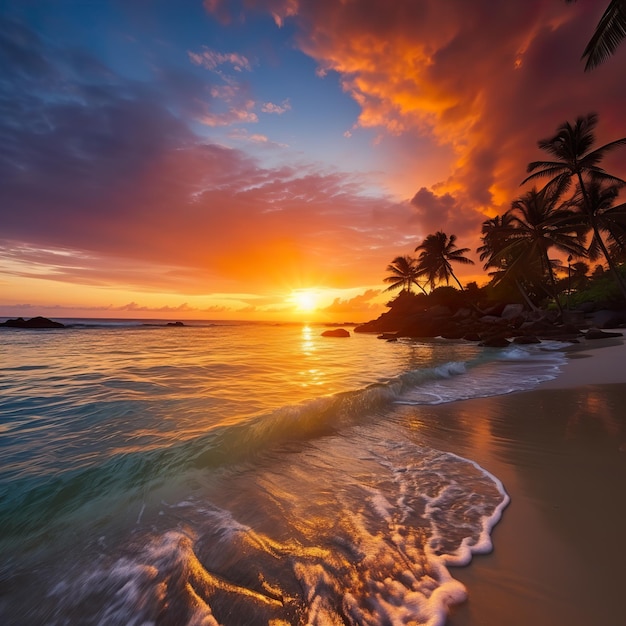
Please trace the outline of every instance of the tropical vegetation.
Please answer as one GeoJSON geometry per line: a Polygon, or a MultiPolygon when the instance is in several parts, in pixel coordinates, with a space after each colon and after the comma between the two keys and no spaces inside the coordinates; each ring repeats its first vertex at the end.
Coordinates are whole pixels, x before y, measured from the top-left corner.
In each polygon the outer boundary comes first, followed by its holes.
{"type": "MultiPolygon", "coordinates": [[[[527,168],[527,175],[521,184],[546,180],[542,188],[534,186],[512,201],[509,210],[482,222],[481,245],[476,251],[491,281],[481,289],[473,283],[465,297],[477,298],[489,294],[492,298],[521,301],[529,308],[553,307],[562,313],[564,306],[579,304],[581,294],[588,290],[590,297],[601,297],[615,305],[626,306],[626,203],[615,204],[626,181],[604,170],[601,166],[604,157],[613,150],[626,145],[626,137],[594,148],[598,115],[591,113],[558,127],[554,136],[538,141],[538,147],[549,155],[547,160],[532,161],[527,168]],[[608,269],[607,274],[599,264],[590,278],[588,261],[603,261],[608,269]]],[[[419,254],[417,258],[407,255],[396,257],[387,268],[389,275],[383,280],[390,285],[385,291],[398,289],[405,302],[416,284],[424,294],[427,286],[432,295],[453,280],[462,293],[464,288],[453,270],[453,264],[468,265],[475,263],[466,255],[471,249],[457,247],[457,236],[439,231],[425,237],[415,249],[419,254]]]]}

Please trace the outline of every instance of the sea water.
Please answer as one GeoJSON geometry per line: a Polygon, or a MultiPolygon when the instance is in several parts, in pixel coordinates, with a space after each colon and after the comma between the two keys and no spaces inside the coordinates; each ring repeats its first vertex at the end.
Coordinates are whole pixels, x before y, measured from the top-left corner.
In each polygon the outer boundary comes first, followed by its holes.
{"type": "Polygon", "coordinates": [[[210,322],[173,327],[160,322],[65,320],[68,328],[49,330],[0,329],[0,624],[320,625],[444,624],[449,606],[464,600],[467,592],[448,567],[469,563],[473,554],[491,550],[490,532],[508,502],[505,485],[471,460],[424,446],[407,417],[407,408],[527,389],[556,375],[565,356],[549,344],[488,350],[469,342],[438,339],[386,342],[372,335],[352,333],[350,338],[324,338],[321,326],[210,322]]]}

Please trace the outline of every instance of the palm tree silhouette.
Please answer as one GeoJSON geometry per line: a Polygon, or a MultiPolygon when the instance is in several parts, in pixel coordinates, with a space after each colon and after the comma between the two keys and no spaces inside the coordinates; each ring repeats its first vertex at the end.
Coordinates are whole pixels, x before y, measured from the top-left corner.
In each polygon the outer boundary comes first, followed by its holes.
{"type": "MultiPolygon", "coordinates": [[[[591,180],[587,187],[587,192],[589,204],[600,231],[606,235],[609,251],[613,259],[623,257],[626,250],[626,202],[614,207],[614,202],[619,194],[620,185],[616,184],[607,185],[597,180],[591,180]]],[[[598,260],[602,254],[602,248],[598,237],[594,232],[588,247],[589,258],[594,261],[598,260]]],[[[574,205],[582,206],[581,191],[579,187],[573,199],[574,205]]],[[[582,226],[588,230],[589,226],[585,214],[580,214],[582,226]]]]}
{"type": "Polygon", "coordinates": [[[451,276],[455,280],[461,290],[464,289],[452,269],[451,262],[469,265],[475,263],[463,255],[471,250],[467,248],[457,248],[455,242],[457,238],[454,234],[449,237],[441,230],[436,233],[428,235],[420,245],[416,247],[414,251],[420,251],[418,259],[418,267],[419,275],[425,275],[432,290],[438,281],[445,281],[447,285],[451,276]]]}
{"type": "Polygon", "coordinates": [[[391,274],[382,280],[391,285],[384,290],[386,292],[401,288],[401,289],[411,293],[411,286],[415,284],[425,293],[426,293],[422,285],[418,281],[419,274],[416,259],[407,255],[397,257],[387,266],[386,271],[391,274]]]}
{"type": "Polygon", "coordinates": [[[616,185],[625,185],[626,181],[608,173],[598,165],[606,154],[617,147],[626,145],[626,138],[619,139],[591,151],[595,138],[594,131],[598,121],[597,114],[592,113],[578,118],[573,126],[567,122],[561,125],[553,137],[539,141],[538,146],[556,158],[551,161],[534,161],[528,165],[527,172],[531,173],[521,184],[540,178],[551,178],[546,186],[555,186],[565,192],[573,177],[577,180],[581,201],[581,207],[588,223],[593,232],[595,241],[601,251],[614,275],[623,294],[626,299],[626,286],[600,234],[600,225],[588,193],[586,181],[594,180],[616,185]]]}
{"type": "Polygon", "coordinates": [[[501,215],[498,215],[483,222],[481,229],[481,239],[484,244],[477,249],[481,261],[486,261],[483,268],[486,270],[490,268],[500,268],[502,264],[506,262],[501,252],[508,247],[510,230],[513,227],[511,221],[513,216],[508,211],[501,215]]]}
{"type": "MultiPolygon", "coordinates": [[[[614,54],[618,46],[626,36],[626,0],[611,0],[608,6],[597,25],[592,37],[588,43],[582,55],[582,59],[587,59],[585,67],[585,72],[593,69],[602,63],[607,59],[614,54]]],[[[565,0],[570,3],[577,0],[565,0]]]]}
{"type": "Polygon", "coordinates": [[[551,294],[560,311],[561,307],[557,295],[557,287],[553,268],[555,263],[549,257],[548,250],[553,247],[564,253],[580,257],[586,255],[586,251],[581,242],[581,235],[576,224],[572,222],[573,211],[558,205],[561,193],[559,187],[548,186],[539,191],[535,187],[513,202],[509,212],[510,216],[509,246],[503,251],[512,253],[513,258],[522,259],[538,259],[542,274],[548,276],[552,290],[551,294]]]}
{"type": "Polygon", "coordinates": [[[513,281],[524,299],[534,309],[524,284],[529,283],[541,286],[542,290],[555,299],[559,308],[554,270],[556,262],[549,258],[548,250],[553,247],[570,255],[585,256],[586,252],[581,242],[578,225],[569,222],[575,212],[559,204],[560,187],[550,186],[540,191],[534,188],[513,202],[510,209],[502,215],[483,222],[482,231],[483,245],[478,248],[481,260],[486,260],[484,270],[495,267],[496,271],[491,273],[496,283],[507,279],[513,281]],[[544,286],[547,275],[552,288],[549,292],[544,286]]]}

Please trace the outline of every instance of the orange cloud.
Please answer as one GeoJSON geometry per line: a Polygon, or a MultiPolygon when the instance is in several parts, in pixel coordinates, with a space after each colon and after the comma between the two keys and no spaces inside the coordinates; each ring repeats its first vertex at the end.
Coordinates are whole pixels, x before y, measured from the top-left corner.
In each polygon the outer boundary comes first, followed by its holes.
{"type": "MultiPolygon", "coordinates": [[[[446,175],[425,185],[444,202],[451,195],[462,216],[460,225],[457,210],[447,213],[444,229],[462,229],[475,236],[479,223],[486,217],[506,208],[517,195],[528,162],[539,157],[535,142],[551,133],[559,123],[590,111],[598,111],[608,140],[624,136],[623,107],[626,95],[624,54],[618,55],[597,72],[584,75],[579,58],[590,31],[603,9],[598,3],[581,3],[571,6],[552,0],[529,0],[495,3],[490,0],[478,0],[468,5],[467,0],[414,0],[343,2],[332,0],[299,1],[259,0],[250,4],[296,23],[298,47],[318,62],[318,76],[337,72],[344,90],[361,106],[356,127],[380,129],[379,142],[384,143],[385,137],[398,136],[406,145],[422,143],[426,140],[450,149],[446,175]]],[[[393,163],[407,176],[419,175],[419,157],[393,163]]],[[[430,228],[436,219],[435,215],[417,212],[425,227],[430,228]]],[[[428,167],[429,154],[424,154],[421,161],[428,167]]]]}

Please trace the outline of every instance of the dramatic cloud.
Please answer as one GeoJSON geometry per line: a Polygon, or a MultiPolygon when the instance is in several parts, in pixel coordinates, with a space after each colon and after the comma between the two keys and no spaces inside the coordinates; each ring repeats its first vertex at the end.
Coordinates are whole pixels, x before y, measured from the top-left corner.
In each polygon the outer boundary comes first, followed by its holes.
{"type": "MultiPolygon", "coordinates": [[[[309,164],[267,167],[245,153],[199,139],[148,87],[130,82],[103,70],[99,81],[74,76],[71,84],[61,80],[67,69],[32,33],[24,31],[5,48],[5,67],[13,68],[9,79],[0,84],[6,114],[0,122],[5,148],[0,163],[4,207],[3,228],[5,270],[7,274],[93,285],[120,284],[132,288],[166,289],[187,293],[204,293],[241,284],[259,287],[274,283],[285,287],[321,283],[340,288],[369,282],[388,261],[389,249],[411,221],[410,206],[365,195],[365,181],[309,164]]],[[[250,135],[249,140],[263,142],[263,136],[250,135]]]]}
{"type": "Polygon", "coordinates": [[[581,1],[571,6],[552,0],[495,3],[487,0],[478,0],[470,5],[464,0],[422,0],[339,2],[332,0],[306,0],[285,2],[260,0],[249,3],[280,17],[281,22],[292,17],[298,27],[297,41],[300,48],[318,62],[318,75],[337,72],[344,88],[361,107],[357,125],[406,138],[406,142],[427,138],[436,146],[450,146],[453,155],[447,177],[431,182],[431,191],[442,198],[436,210],[447,207],[445,223],[424,209],[421,216],[427,229],[439,222],[442,228],[459,230],[457,210],[451,210],[450,195],[454,198],[454,207],[464,207],[460,228],[475,229],[477,222],[507,207],[519,192],[518,185],[524,177],[526,163],[539,157],[536,140],[550,135],[559,124],[594,110],[600,114],[600,141],[624,136],[623,108],[626,97],[626,83],[623,79],[625,50],[595,72],[584,74],[580,54],[603,9],[602,3],[581,1]],[[476,213],[475,220],[468,217],[468,210],[476,213]]]}
{"type": "MultiPolygon", "coordinates": [[[[182,9],[174,29],[159,4],[148,25],[132,2],[120,12],[100,11],[107,24],[86,34],[72,10],[25,9],[17,2],[0,19],[0,178],[2,222],[0,257],[3,287],[13,289],[13,302],[28,302],[24,281],[56,282],[76,294],[80,287],[164,294],[163,306],[222,307],[239,313],[278,310],[290,290],[315,286],[346,291],[329,308],[336,315],[373,305],[386,265],[398,254],[410,254],[425,235],[438,230],[457,235],[460,247],[477,247],[481,221],[506,209],[519,194],[527,163],[542,157],[536,141],[551,135],[561,123],[593,111],[599,113],[598,145],[625,136],[626,47],[592,73],[584,73],[580,55],[604,7],[596,1],[516,0],[495,3],[490,0],[415,0],[340,2],[333,0],[205,0],[202,7],[182,9]],[[215,293],[227,294],[221,299],[198,301],[215,293]],[[254,294],[273,294],[265,301],[254,300],[254,294]]],[[[626,151],[616,151],[605,163],[610,172],[626,177],[626,151]]],[[[161,305],[127,291],[116,300],[156,309],[161,305]]],[[[462,278],[476,279],[477,267],[463,269],[462,278]]]]}

